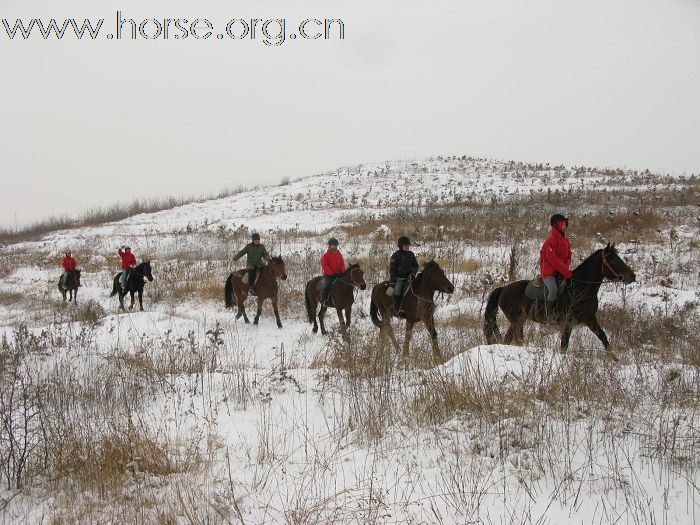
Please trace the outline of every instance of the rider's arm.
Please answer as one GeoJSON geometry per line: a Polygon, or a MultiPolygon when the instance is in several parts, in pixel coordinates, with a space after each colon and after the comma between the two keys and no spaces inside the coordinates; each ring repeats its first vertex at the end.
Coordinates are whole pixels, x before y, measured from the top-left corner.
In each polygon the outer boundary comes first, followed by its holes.
{"type": "Polygon", "coordinates": [[[233,256],[232,260],[236,261],[248,252],[248,245],[245,246],[245,247],[238,252],[233,256]]]}

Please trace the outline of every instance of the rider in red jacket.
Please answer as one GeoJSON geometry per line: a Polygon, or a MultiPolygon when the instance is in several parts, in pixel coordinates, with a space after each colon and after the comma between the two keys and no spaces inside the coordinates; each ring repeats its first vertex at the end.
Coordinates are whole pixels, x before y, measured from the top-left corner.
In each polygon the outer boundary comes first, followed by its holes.
{"type": "Polygon", "coordinates": [[[73,271],[77,268],[77,262],[75,258],[71,254],[70,250],[66,250],[61,264],[64,271],[60,279],[62,285],[65,283],[69,273],[73,271]]]}
{"type": "Polygon", "coordinates": [[[122,289],[124,289],[131,269],[136,265],[136,259],[129,246],[123,246],[118,249],[118,254],[121,259],[121,266],[122,270],[119,281],[122,289]]]}
{"type": "Polygon", "coordinates": [[[339,241],[335,238],[331,238],[328,242],[329,247],[321,259],[321,263],[323,274],[325,281],[325,285],[321,298],[322,304],[326,304],[330,291],[335,281],[341,273],[345,271],[346,267],[344,259],[342,255],[338,250],[339,241]]]}
{"type": "Polygon", "coordinates": [[[566,236],[566,231],[568,227],[568,218],[561,214],[555,214],[550,219],[550,223],[552,227],[550,235],[541,248],[540,257],[540,266],[542,279],[547,289],[547,300],[552,302],[556,301],[557,295],[557,285],[556,278],[559,274],[568,279],[572,278],[572,273],[569,268],[571,263],[571,251],[569,239],[566,236]]]}
{"type": "Polygon", "coordinates": [[[62,266],[65,272],[69,272],[75,270],[77,267],[77,263],[76,258],[72,257],[71,253],[68,249],[64,254],[64,257],[62,261],[62,266]]]}

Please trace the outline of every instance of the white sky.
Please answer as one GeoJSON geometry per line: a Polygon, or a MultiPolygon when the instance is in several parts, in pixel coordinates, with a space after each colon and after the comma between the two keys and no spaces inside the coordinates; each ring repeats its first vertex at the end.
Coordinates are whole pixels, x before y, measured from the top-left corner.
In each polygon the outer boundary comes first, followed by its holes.
{"type": "Polygon", "coordinates": [[[3,100],[0,151],[3,204],[0,225],[12,226],[16,210],[20,224],[61,213],[76,214],[90,207],[141,197],[207,193],[226,187],[279,181],[361,162],[460,154],[516,160],[700,173],[700,0],[505,0],[435,1],[395,0],[235,1],[71,0],[55,1],[2,0],[0,18],[105,18],[106,29],[112,30],[117,8],[130,18],[207,18],[221,28],[232,18],[288,17],[288,32],[303,18],[342,18],[346,27],[345,41],[288,41],[278,47],[265,47],[261,42],[221,40],[140,41],[8,40],[0,26],[0,93],[3,100]]]}

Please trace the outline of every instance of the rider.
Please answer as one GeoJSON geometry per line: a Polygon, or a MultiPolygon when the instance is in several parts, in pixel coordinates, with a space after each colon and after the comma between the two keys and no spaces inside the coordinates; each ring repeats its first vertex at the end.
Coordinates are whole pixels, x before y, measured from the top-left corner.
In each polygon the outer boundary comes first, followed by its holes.
{"type": "Polygon", "coordinates": [[[71,250],[66,250],[64,253],[64,257],[61,264],[64,270],[64,272],[61,277],[61,283],[64,285],[69,274],[77,268],[77,262],[75,258],[71,254],[71,250]]]}
{"type": "Polygon", "coordinates": [[[403,293],[406,281],[410,278],[414,278],[419,270],[419,265],[414,253],[410,249],[410,239],[404,235],[398,238],[398,250],[391,256],[390,265],[390,287],[393,287],[393,293],[394,307],[397,315],[401,317],[403,313],[401,306],[403,293]]]}
{"type": "Polygon", "coordinates": [[[122,291],[126,290],[125,289],[129,274],[132,268],[136,266],[136,258],[132,252],[131,254],[131,247],[122,245],[118,250],[118,254],[121,259],[121,266],[122,270],[120,276],[119,281],[122,291]]]}
{"type": "Polygon", "coordinates": [[[551,234],[544,243],[540,252],[540,262],[541,276],[547,290],[547,295],[546,299],[550,307],[556,302],[557,296],[557,277],[560,275],[567,279],[572,278],[572,273],[570,269],[571,259],[571,251],[569,239],[565,236],[569,221],[565,215],[557,213],[551,216],[550,220],[551,230],[551,234]]]}
{"type": "Polygon", "coordinates": [[[252,233],[251,242],[233,256],[233,261],[235,261],[247,254],[246,265],[248,272],[249,293],[255,296],[255,292],[253,288],[258,268],[262,267],[262,260],[264,259],[267,263],[271,263],[271,258],[264,245],[261,244],[260,239],[260,235],[257,233],[252,233]]]}
{"type": "Polygon", "coordinates": [[[325,306],[335,280],[345,271],[346,267],[344,259],[338,248],[339,243],[337,239],[333,237],[328,240],[328,249],[321,258],[321,263],[325,284],[321,297],[321,303],[325,306]]]}

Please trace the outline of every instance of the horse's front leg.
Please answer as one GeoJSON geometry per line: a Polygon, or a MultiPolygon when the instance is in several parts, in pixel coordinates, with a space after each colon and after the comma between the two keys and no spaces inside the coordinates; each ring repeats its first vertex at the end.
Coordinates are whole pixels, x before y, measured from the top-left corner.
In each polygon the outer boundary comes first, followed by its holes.
{"type": "Polygon", "coordinates": [[[345,315],[346,327],[350,327],[352,308],[352,304],[345,309],[345,315]]]}
{"type": "Polygon", "coordinates": [[[263,300],[259,295],[257,298],[257,308],[256,315],[253,322],[257,325],[259,321],[260,316],[261,316],[263,300]]]}
{"type": "Polygon", "coordinates": [[[131,301],[129,309],[132,310],[135,302],[135,292],[131,291],[130,290],[130,295],[131,301]]]}
{"type": "Polygon", "coordinates": [[[277,326],[281,329],[283,326],[281,322],[281,321],[278,309],[278,297],[279,296],[275,295],[271,298],[274,314],[275,314],[277,326]]]}
{"type": "Polygon", "coordinates": [[[120,305],[120,309],[123,311],[125,311],[124,298],[126,295],[126,293],[122,293],[121,291],[118,293],[120,305]]]}
{"type": "Polygon", "coordinates": [[[236,294],[237,306],[237,311],[236,320],[243,316],[245,323],[248,324],[251,322],[247,316],[245,308],[245,297],[241,294],[240,296],[236,294]]]}
{"type": "Polygon", "coordinates": [[[409,353],[410,342],[414,325],[414,323],[408,321],[406,322],[405,337],[403,347],[403,356],[404,358],[408,357],[409,353]]]}
{"type": "Polygon", "coordinates": [[[431,338],[432,346],[433,357],[441,357],[441,352],[439,348],[438,341],[438,337],[437,332],[435,327],[435,323],[433,315],[431,315],[425,319],[425,324],[426,328],[429,333],[431,338]]]}
{"type": "Polygon", "coordinates": [[[139,291],[138,289],[138,297],[139,301],[140,311],[144,311],[143,306],[142,299],[143,291],[141,288],[139,291]]]}
{"type": "Polygon", "coordinates": [[[596,317],[586,323],[588,327],[598,338],[602,343],[605,349],[608,350],[610,345],[607,336],[605,332],[600,325],[596,317]]]}
{"type": "Polygon", "coordinates": [[[74,292],[73,298],[74,302],[74,303],[77,307],[77,301],[78,289],[76,288],[74,292]]]}

